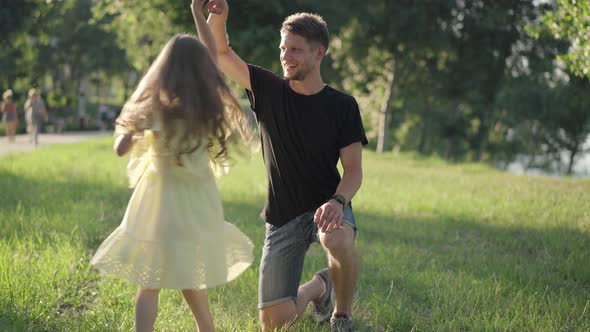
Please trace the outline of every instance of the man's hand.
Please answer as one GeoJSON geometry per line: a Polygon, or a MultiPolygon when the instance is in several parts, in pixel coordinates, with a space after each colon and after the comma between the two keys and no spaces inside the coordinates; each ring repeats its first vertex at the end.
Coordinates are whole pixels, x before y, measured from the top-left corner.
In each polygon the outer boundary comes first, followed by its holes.
{"type": "Polygon", "coordinates": [[[314,218],[314,222],[318,224],[318,228],[321,232],[325,232],[329,233],[333,231],[342,227],[343,217],[343,208],[342,204],[338,202],[333,199],[331,199],[318,208],[315,213],[314,218]]]}
{"type": "Polygon", "coordinates": [[[204,8],[205,2],[210,2],[207,0],[192,0],[191,5],[191,9],[193,14],[200,13],[204,8]]]}

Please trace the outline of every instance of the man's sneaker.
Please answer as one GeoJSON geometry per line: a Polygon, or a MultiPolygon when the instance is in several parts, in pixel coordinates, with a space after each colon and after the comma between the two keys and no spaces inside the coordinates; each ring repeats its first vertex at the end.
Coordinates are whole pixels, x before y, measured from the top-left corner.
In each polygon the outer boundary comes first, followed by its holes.
{"type": "Polygon", "coordinates": [[[354,332],[354,327],[352,321],[348,316],[340,314],[337,314],[332,317],[330,322],[331,326],[331,331],[334,332],[354,332]]]}
{"type": "Polygon", "coordinates": [[[312,302],[312,314],[316,322],[326,322],[331,318],[334,307],[334,300],[335,296],[333,286],[328,274],[328,269],[326,268],[316,273],[314,277],[319,278],[323,283],[325,287],[325,292],[321,297],[317,299],[312,302]]]}

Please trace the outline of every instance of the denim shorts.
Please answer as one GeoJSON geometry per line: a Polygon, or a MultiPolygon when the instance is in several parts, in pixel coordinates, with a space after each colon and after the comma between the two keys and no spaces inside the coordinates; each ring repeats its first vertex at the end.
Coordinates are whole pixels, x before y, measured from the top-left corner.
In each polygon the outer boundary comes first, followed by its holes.
{"type": "MultiPolygon", "coordinates": [[[[304,265],[304,259],[309,246],[314,242],[319,242],[318,227],[313,221],[315,211],[311,211],[294,218],[280,228],[266,223],[266,234],[260,266],[259,283],[259,309],[296,299],[304,265]]],[[[352,226],[356,234],[357,229],[351,206],[347,205],[343,211],[343,223],[352,226]]]]}

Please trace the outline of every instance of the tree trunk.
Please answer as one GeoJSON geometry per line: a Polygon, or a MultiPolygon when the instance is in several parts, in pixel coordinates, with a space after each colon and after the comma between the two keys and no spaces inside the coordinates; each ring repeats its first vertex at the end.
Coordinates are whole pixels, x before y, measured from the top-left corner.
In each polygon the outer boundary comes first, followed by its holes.
{"type": "Polygon", "coordinates": [[[387,84],[382,104],[379,111],[379,126],[377,148],[377,153],[382,153],[388,150],[389,138],[389,129],[391,120],[391,116],[390,112],[389,107],[394,96],[393,91],[394,86],[396,77],[396,72],[397,64],[394,57],[391,61],[389,66],[390,70],[387,76],[387,84]]]}
{"type": "Polygon", "coordinates": [[[460,142],[459,137],[456,133],[450,136],[447,140],[447,144],[446,159],[455,162],[459,160],[459,146],[460,142]]]}
{"type": "Polygon", "coordinates": [[[62,94],[60,90],[59,89],[59,70],[56,65],[52,70],[49,71],[49,75],[51,79],[52,89],[54,91],[52,91],[55,96],[62,96],[62,94]]]}
{"type": "Polygon", "coordinates": [[[61,96],[63,95],[63,91],[61,89],[59,78],[60,74],[59,73],[59,66],[55,66],[51,72],[50,76],[51,76],[52,85],[53,89],[53,94],[57,96],[61,96]]]}
{"type": "Polygon", "coordinates": [[[103,103],[102,102],[101,89],[101,81],[102,80],[98,79],[96,81],[96,87],[95,85],[96,91],[96,97],[99,104],[103,103]]]}
{"type": "Polygon", "coordinates": [[[123,85],[124,89],[123,94],[123,102],[126,102],[129,96],[129,89],[130,89],[129,85],[130,85],[127,79],[123,79],[123,85]]]}
{"type": "Polygon", "coordinates": [[[461,139],[464,138],[463,132],[464,132],[463,116],[459,109],[459,105],[457,104],[452,107],[449,111],[449,117],[447,121],[445,132],[445,136],[447,139],[446,160],[456,161],[460,159],[460,147],[461,139]]]}
{"type": "Polygon", "coordinates": [[[419,143],[418,148],[418,152],[421,154],[425,154],[426,147],[428,139],[428,135],[430,130],[430,120],[428,117],[424,116],[422,118],[422,127],[421,129],[419,143]]]}
{"type": "Polygon", "coordinates": [[[490,126],[489,123],[491,119],[487,111],[484,111],[480,119],[480,125],[477,132],[476,136],[475,149],[474,153],[473,161],[477,162],[481,161],[484,152],[487,147],[490,126]]]}
{"type": "Polygon", "coordinates": [[[567,175],[570,176],[573,174],[573,168],[575,161],[575,156],[577,155],[579,148],[580,145],[579,144],[575,144],[573,149],[569,151],[570,153],[569,158],[567,171],[567,175]]]}

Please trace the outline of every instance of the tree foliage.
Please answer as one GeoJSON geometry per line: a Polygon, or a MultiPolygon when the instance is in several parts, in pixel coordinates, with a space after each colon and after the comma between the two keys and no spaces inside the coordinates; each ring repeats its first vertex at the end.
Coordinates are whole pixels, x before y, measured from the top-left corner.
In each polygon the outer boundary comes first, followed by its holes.
{"type": "Polygon", "coordinates": [[[571,44],[570,51],[559,58],[567,63],[572,71],[578,75],[590,78],[590,2],[587,0],[557,0],[557,8],[547,13],[544,17],[544,24],[553,33],[556,38],[568,40],[571,44]]]}
{"type": "MultiPolygon", "coordinates": [[[[380,151],[414,150],[424,154],[436,154],[451,160],[480,160],[509,162],[519,156],[527,155],[534,166],[549,160],[561,160],[564,153],[568,154],[564,169],[571,172],[573,164],[587,148],[584,144],[590,132],[589,100],[585,97],[589,82],[589,6],[587,1],[471,0],[407,0],[337,1],[298,0],[288,1],[241,0],[230,2],[228,29],[231,47],[246,61],[280,72],[278,47],[280,25],[287,15],[303,11],[318,13],[327,20],[331,34],[331,45],[322,67],[322,75],[326,82],[357,97],[370,139],[380,151]]],[[[84,80],[106,85],[114,78],[122,81],[127,93],[141,73],[145,71],[169,38],[178,33],[194,33],[189,1],[146,0],[23,0],[9,2],[0,9],[0,32],[3,36],[0,52],[0,87],[28,86],[50,82],[54,93],[64,95],[75,94],[84,80]]]]}

